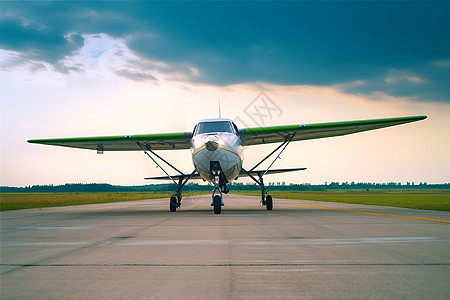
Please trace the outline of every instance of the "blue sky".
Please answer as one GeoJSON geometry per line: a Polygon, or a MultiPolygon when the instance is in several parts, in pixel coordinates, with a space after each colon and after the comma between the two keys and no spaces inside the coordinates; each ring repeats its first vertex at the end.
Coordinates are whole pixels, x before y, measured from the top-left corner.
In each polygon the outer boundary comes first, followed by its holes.
{"type": "MultiPolygon", "coordinates": [[[[143,106],[162,105],[156,97],[170,97],[171,93],[185,99],[214,97],[212,101],[232,90],[241,92],[248,103],[263,89],[283,105],[286,115],[274,123],[292,123],[287,111],[309,107],[314,112],[313,102],[304,99],[289,102],[299,87],[308,87],[325,96],[314,103],[325,112],[312,119],[308,113],[302,117],[316,121],[333,121],[337,119],[392,116],[403,112],[397,107],[404,104],[406,114],[441,113],[436,119],[448,135],[449,118],[450,46],[450,2],[392,1],[293,1],[279,2],[265,1],[231,2],[209,1],[154,2],[146,1],[2,1],[0,35],[3,110],[2,139],[8,138],[7,130],[16,122],[15,113],[30,114],[30,118],[41,125],[43,120],[32,114],[31,108],[47,116],[46,120],[70,111],[85,111],[94,104],[103,107],[100,98],[117,95],[134,95],[135,99],[149,97],[157,102],[136,105],[136,114],[140,114],[143,106]],[[344,104],[342,95],[368,102],[363,111],[360,100],[344,104]],[[52,85],[59,100],[50,100],[52,85]],[[18,87],[24,95],[14,92],[11,87],[18,87]],[[25,95],[40,95],[34,101],[25,95]],[[329,90],[340,94],[333,99],[329,90]],[[377,110],[389,104],[391,109],[377,110]],[[341,110],[331,109],[335,103],[341,110]]],[[[71,116],[72,124],[64,124],[69,135],[110,133],[102,124],[118,130],[112,123],[120,109],[97,116],[88,112],[84,117],[93,120],[89,127],[97,126],[99,133],[71,125],[82,116],[71,116]]],[[[66,135],[63,130],[52,131],[50,124],[32,137],[66,135]]],[[[153,132],[128,116],[126,129],[153,132]]],[[[424,180],[446,181],[450,177],[442,169],[439,176],[424,176],[424,180]]],[[[171,128],[178,130],[193,124],[190,118],[171,128]]],[[[33,180],[4,180],[8,184],[34,183],[33,180]]],[[[239,107],[233,100],[228,100],[230,111],[239,107]]],[[[3,160],[13,150],[4,145],[3,160]]],[[[306,94],[303,88],[296,99],[306,94]]],[[[175,110],[174,114],[183,114],[182,110],[175,110]]],[[[111,181],[122,183],[119,178],[111,181]]],[[[123,103],[131,101],[128,97],[123,103]]]]}

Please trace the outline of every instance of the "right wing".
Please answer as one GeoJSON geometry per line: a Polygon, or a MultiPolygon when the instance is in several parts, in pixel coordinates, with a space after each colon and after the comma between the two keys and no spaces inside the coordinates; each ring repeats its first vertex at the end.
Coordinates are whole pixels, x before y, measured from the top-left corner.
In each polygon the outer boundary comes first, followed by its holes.
{"type": "Polygon", "coordinates": [[[426,119],[428,116],[413,116],[409,117],[404,117],[366,120],[323,123],[280,126],[276,126],[253,128],[241,129],[240,133],[242,140],[244,146],[271,143],[283,142],[290,136],[294,135],[292,141],[297,141],[322,138],[340,136],[365,131],[383,128],[422,120],[426,119]]]}
{"type": "MultiPolygon", "coordinates": [[[[266,174],[275,174],[279,173],[292,172],[297,171],[306,170],[306,168],[290,168],[288,169],[269,169],[266,174]]],[[[265,170],[259,170],[247,171],[248,173],[245,173],[247,172],[241,170],[239,177],[249,177],[248,172],[253,176],[257,176],[262,175],[267,171],[265,170]]]]}

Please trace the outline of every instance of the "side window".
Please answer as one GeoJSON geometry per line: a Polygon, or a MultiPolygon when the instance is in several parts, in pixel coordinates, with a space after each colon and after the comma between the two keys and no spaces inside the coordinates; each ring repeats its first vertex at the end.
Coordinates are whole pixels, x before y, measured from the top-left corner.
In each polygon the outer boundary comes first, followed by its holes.
{"type": "Polygon", "coordinates": [[[233,127],[235,132],[235,134],[239,136],[239,131],[237,127],[233,121],[232,123],[233,127]]]}
{"type": "Polygon", "coordinates": [[[196,134],[197,129],[198,125],[198,124],[194,127],[193,132],[193,136],[197,135],[196,134]]]}

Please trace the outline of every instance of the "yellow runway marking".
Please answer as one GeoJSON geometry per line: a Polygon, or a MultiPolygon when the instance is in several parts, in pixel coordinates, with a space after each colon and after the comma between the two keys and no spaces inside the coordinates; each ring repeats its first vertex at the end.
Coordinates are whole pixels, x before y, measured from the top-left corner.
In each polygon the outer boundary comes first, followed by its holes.
{"type": "Polygon", "coordinates": [[[296,203],[289,203],[291,204],[304,206],[316,208],[331,210],[347,212],[364,214],[380,216],[386,216],[397,217],[415,219],[433,221],[437,222],[450,223],[450,221],[444,220],[435,219],[418,217],[410,216],[406,216],[390,214],[368,213],[370,212],[355,211],[340,209],[331,208],[318,206],[304,204],[296,203]]]}

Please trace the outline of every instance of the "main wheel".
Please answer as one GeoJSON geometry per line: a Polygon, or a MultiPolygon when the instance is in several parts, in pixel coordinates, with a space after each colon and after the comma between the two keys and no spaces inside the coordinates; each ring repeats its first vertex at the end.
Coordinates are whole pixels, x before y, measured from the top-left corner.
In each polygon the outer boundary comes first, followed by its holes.
{"type": "Polygon", "coordinates": [[[272,196],[268,195],[266,197],[266,208],[269,212],[270,211],[273,209],[273,203],[272,196]]]}
{"type": "Polygon", "coordinates": [[[215,197],[214,195],[213,202],[214,212],[215,214],[219,214],[221,213],[221,209],[222,201],[220,196],[216,195],[215,197]]]}
{"type": "Polygon", "coordinates": [[[170,200],[170,210],[171,212],[175,212],[177,207],[177,201],[176,197],[171,197],[170,200]]]}

